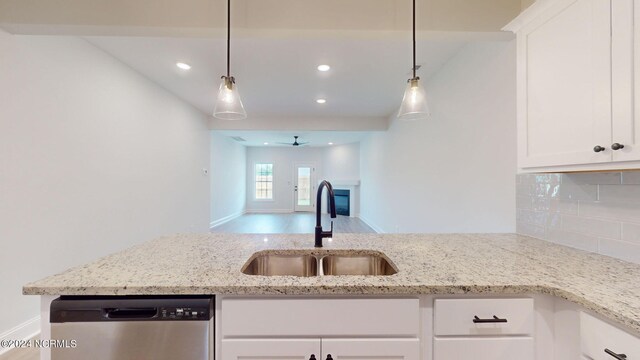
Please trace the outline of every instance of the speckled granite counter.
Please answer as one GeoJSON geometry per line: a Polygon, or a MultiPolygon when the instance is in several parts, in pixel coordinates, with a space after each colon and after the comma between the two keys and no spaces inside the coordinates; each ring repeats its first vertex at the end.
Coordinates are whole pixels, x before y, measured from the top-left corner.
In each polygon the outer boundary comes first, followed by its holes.
{"type": "Polygon", "coordinates": [[[313,249],[313,234],[288,235],[206,234],[163,237],[24,286],[24,295],[50,295],[217,294],[457,294],[469,293],[512,294],[530,293],[549,294],[572,301],[626,326],[640,335],[640,266],[600,255],[585,252],[514,234],[452,234],[446,235],[336,234],[332,242],[325,241],[325,249],[313,249]],[[263,250],[281,251],[310,249],[319,253],[333,250],[356,249],[376,250],[385,253],[400,271],[390,276],[331,276],[304,278],[251,276],[242,274],[240,270],[253,253],[263,250]]]}

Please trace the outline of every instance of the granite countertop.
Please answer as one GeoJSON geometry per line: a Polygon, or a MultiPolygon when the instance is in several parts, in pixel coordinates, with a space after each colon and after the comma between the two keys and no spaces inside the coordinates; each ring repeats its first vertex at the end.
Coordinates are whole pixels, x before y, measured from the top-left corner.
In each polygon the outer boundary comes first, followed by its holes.
{"type": "Polygon", "coordinates": [[[574,249],[515,234],[338,234],[321,249],[314,249],[313,234],[264,235],[242,234],[187,234],[163,237],[26,285],[23,289],[24,294],[36,295],[235,294],[263,295],[268,294],[314,295],[339,294],[518,294],[534,293],[553,295],[573,302],[602,315],[640,334],[640,265],[574,249]],[[338,250],[371,250],[383,252],[400,271],[392,276],[327,276],[306,278],[286,276],[267,277],[244,275],[240,270],[256,251],[280,252],[305,249],[319,253],[338,250]]]}

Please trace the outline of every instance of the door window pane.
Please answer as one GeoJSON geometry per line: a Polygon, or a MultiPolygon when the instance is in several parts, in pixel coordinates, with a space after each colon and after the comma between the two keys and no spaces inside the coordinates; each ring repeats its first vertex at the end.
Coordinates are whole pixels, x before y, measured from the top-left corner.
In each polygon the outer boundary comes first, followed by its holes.
{"type": "Polygon", "coordinates": [[[300,206],[311,206],[311,167],[299,167],[297,177],[298,188],[297,205],[300,206]]]}

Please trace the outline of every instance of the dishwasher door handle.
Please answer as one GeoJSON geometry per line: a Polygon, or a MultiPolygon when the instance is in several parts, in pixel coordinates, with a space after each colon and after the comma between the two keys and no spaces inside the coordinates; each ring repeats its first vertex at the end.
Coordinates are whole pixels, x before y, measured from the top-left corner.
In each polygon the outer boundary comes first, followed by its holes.
{"type": "Polygon", "coordinates": [[[112,319],[147,319],[152,318],[156,316],[158,312],[158,308],[108,308],[103,310],[107,318],[112,319]]]}

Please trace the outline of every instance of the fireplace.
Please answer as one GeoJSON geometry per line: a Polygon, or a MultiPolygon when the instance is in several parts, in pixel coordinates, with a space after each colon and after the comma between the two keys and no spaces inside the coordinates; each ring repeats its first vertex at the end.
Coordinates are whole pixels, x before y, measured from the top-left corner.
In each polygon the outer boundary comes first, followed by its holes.
{"type": "Polygon", "coordinates": [[[350,216],[350,190],[334,189],[335,202],[336,212],[339,215],[350,216]]]}

